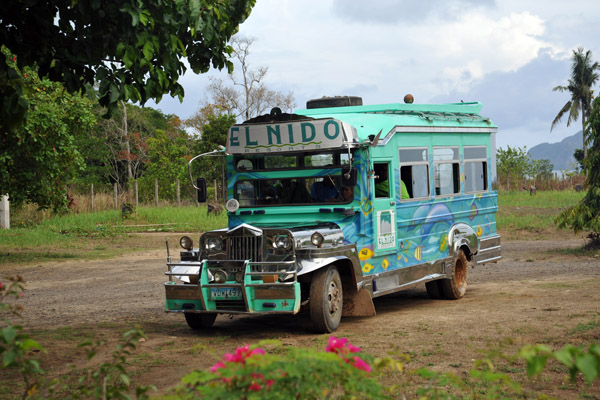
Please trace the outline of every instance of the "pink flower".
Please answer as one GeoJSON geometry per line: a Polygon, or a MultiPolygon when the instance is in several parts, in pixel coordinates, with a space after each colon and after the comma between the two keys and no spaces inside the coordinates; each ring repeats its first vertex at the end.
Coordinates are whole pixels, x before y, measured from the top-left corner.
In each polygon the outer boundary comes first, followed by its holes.
{"type": "Polygon", "coordinates": [[[215,373],[218,369],[226,367],[225,366],[225,364],[221,361],[218,362],[218,363],[211,367],[211,372],[215,373]]]}
{"type": "Polygon", "coordinates": [[[359,347],[353,346],[352,344],[348,343],[348,348],[351,353],[357,353],[361,352],[361,348],[359,347]]]}
{"type": "Polygon", "coordinates": [[[338,354],[343,350],[347,342],[347,338],[338,338],[332,335],[329,339],[329,343],[327,347],[326,348],[326,352],[332,352],[338,354]]]}
{"type": "Polygon", "coordinates": [[[267,388],[269,388],[274,384],[274,380],[272,379],[271,379],[267,381],[266,384],[267,388]]]}
{"type": "Polygon", "coordinates": [[[250,386],[248,388],[249,391],[257,391],[261,390],[261,386],[257,383],[256,382],[252,382],[250,386]]]}
{"type": "Polygon", "coordinates": [[[356,356],[352,358],[354,361],[353,366],[360,370],[366,371],[367,372],[371,372],[371,369],[369,365],[359,357],[356,356]]]}

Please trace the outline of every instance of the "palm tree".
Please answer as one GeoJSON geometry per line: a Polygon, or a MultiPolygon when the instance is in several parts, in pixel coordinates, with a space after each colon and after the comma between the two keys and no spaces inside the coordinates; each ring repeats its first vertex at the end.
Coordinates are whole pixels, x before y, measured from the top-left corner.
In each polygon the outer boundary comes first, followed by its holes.
{"type": "Polygon", "coordinates": [[[564,115],[568,113],[567,127],[573,121],[577,120],[580,113],[582,118],[583,136],[583,146],[584,158],[587,154],[586,145],[586,131],[585,127],[587,115],[590,113],[593,96],[593,92],[591,88],[599,78],[599,74],[595,71],[600,70],[600,64],[597,62],[592,62],[592,55],[590,50],[584,53],[584,47],[579,47],[573,51],[571,75],[567,86],[557,86],[552,90],[562,92],[567,91],[571,93],[571,99],[564,105],[555,118],[551,126],[551,131],[564,115]]]}

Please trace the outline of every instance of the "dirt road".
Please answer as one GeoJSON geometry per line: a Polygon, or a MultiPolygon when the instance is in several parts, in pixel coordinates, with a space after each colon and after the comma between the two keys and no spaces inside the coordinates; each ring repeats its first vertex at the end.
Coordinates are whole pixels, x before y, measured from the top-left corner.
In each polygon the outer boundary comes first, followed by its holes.
{"type": "MultiPolygon", "coordinates": [[[[557,348],[567,343],[587,344],[600,339],[600,258],[569,255],[565,250],[580,247],[583,240],[504,242],[502,262],[469,270],[467,295],[459,301],[429,300],[423,286],[375,300],[377,316],[370,318],[344,318],[336,335],[348,337],[353,344],[374,355],[384,355],[391,351],[410,355],[409,370],[424,366],[464,374],[472,365],[472,360],[482,357],[482,350],[497,346],[509,354],[527,343],[545,343],[557,348]]],[[[188,329],[182,316],[163,313],[165,250],[153,250],[108,260],[49,263],[2,269],[2,276],[21,274],[28,283],[22,304],[25,308],[21,322],[49,351],[40,356],[45,368],[55,374],[65,372],[67,363],[83,364],[83,352],[74,345],[87,336],[107,340],[106,355],[120,334],[133,324],[140,324],[149,338],[139,346],[132,367],[139,383],[156,385],[161,392],[176,384],[183,375],[195,368],[205,368],[215,363],[225,351],[232,351],[236,346],[264,339],[278,338],[286,344],[322,348],[328,336],[311,333],[309,315],[268,317],[218,316],[214,329],[198,333],[188,329]]],[[[600,398],[599,386],[588,387],[563,383],[563,371],[559,368],[544,380],[530,381],[526,385],[533,390],[563,398],[578,398],[581,389],[591,398],[600,398]]],[[[523,372],[522,365],[518,365],[510,372],[523,372]]]]}

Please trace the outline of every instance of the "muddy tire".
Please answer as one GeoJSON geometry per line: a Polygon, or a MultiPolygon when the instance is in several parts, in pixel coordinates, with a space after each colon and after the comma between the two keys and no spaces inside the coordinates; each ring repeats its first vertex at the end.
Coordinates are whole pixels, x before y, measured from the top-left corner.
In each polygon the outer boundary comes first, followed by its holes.
{"type": "Polygon", "coordinates": [[[185,318],[188,325],[191,329],[196,330],[200,330],[210,328],[212,327],[217,316],[216,313],[205,314],[207,313],[198,314],[200,313],[185,313],[185,318]]]}
{"type": "Polygon", "coordinates": [[[455,259],[452,278],[440,280],[440,285],[444,298],[454,300],[462,298],[466,292],[467,286],[468,262],[465,253],[460,249],[455,259]]]}
{"type": "Polygon", "coordinates": [[[426,283],[426,288],[428,296],[431,299],[441,299],[445,296],[443,296],[443,292],[441,286],[441,281],[439,280],[435,280],[426,283]]]}
{"type": "Polygon", "coordinates": [[[341,321],[343,301],[343,292],[341,280],[338,270],[334,265],[317,271],[313,274],[310,290],[310,297],[309,301],[311,318],[315,331],[322,333],[331,333],[337,329],[341,321]]]}

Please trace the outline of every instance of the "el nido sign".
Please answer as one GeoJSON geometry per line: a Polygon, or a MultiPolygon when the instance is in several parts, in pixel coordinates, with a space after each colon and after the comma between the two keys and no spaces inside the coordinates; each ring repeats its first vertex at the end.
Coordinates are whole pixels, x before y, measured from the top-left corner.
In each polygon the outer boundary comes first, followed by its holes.
{"type": "Polygon", "coordinates": [[[230,128],[227,143],[227,150],[229,154],[252,153],[298,151],[341,147],[347,139],[347,132],[351,131],[350,126],[338,120],[332,119],[324,119],[301,122],[261,125],[237,125],[230,128]]]}

